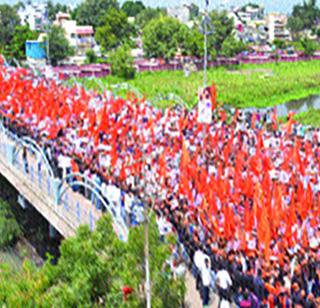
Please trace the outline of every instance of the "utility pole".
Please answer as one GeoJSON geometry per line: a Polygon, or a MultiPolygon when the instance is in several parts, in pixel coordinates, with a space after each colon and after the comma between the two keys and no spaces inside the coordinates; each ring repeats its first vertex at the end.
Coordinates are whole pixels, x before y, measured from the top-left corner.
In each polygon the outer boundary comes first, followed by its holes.
{"type": "Polygon", "coordinates": [[[149,255],[149,223],[148,206],[146,202],[144,204],[144,217],[145,239],[144,243],[145,259],[145,269],[146,283],[145,287],[146,305],[147,308],[151,308],[151,287],[150,274],[149,255]]]}
{"type": "Polygon", "coordinates": [[[47,59],[47,64],[50,65],[50,59],[49,42],[49,23],[50,25],[49,17],[49,13],[48,9],[49,5],[49,1],[47,1],[46,4],[47,5],[46,8],[46,12],[45,16],[46,18],[46,43],[47,59]]]}
{"type": "MultiPolygon", "coordinates": [[[[149,219],[148,202],[147,198],[144,197],[140,199],[143,203],[144,209],[144,256],[145,260],[144,264],[145,268],[145,284],[144,288],[146,301],[146,306],[147,308],[151,308],[151,283],[150,274],[149,251],[149,219]]],[[[143,175],[142,180],[142,184],[140,178],[139,185],[140,190],[145,189],[147,184],[146,182],[146,178],[147,178],[145,174],[146,170],[145,171],[146,163],[146,154],[144,150],[143,153],[141,160],[142,164],[141,174],[143,175]]]]}
{"type": "Polygon", "coordinates": [[[207,74],[208,56],[208,23],[209,19],[208,18],[208,14],[209,0],[205,0],[205,4],[204,19],[204,79],[203,84],[204,82],[204,88],[206,88],[207,84],[207,74]]]}

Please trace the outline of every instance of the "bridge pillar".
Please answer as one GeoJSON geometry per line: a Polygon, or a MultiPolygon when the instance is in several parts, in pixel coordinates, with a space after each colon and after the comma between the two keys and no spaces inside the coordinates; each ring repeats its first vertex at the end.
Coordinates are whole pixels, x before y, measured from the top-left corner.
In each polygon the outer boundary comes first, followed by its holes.
{"type": "Polygon", "coordinates": [[[61,190],[60,192],[61,184],[61,180],[57,178],[54,178],[53,181],[52,190],[53,188],[53,195],[54,205],[56,205],[56,206],[60,204],[60,196],[61,190]]]}
{"type": "Polygon", "coordinates": [[[56,229],[50,224],[49,225],[49,236],[52,240],[53,239],[56,237],[57,233],[56,229]]]}
{"type": "Polygon", "coordinates": [[[13,165],[14,161],[15,145],[10,143],[7,143],[6,146],[6,150],[7,160],[10,165],[13,165]]]}

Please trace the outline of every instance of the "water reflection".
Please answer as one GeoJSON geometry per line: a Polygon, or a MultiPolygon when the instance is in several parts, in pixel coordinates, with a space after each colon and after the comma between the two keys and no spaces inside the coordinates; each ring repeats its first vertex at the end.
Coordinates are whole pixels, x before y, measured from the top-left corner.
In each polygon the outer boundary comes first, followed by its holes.
{"type": "MultiPolygon", "coordinates": [[[[297,114],[302,112],[306,112],[307,110],[311,108],[316,109],[320,109],[320,95],[315,95],[304,99],[296,100],[288,102],[284,104],[279,105],[274,108],[276,108],[277,116],[279,117],[283,117],[287,115],[291,111],[297,114]]],[[[257,111],[261,113],[264,113],[274,109],[272,108],[247,108],[243,109],[246,113],[248,111],[250,112],[257,111]]]]}

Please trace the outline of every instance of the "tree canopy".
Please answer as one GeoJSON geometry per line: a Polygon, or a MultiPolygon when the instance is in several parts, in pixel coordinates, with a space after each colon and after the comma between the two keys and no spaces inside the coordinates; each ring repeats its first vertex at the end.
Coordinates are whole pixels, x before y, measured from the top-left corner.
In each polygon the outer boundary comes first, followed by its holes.
{"type": "MultiPolygon", "coordinates": [[[[134,307],[145,307],[145,297],[141,289],[145,282],[144,255],[144,232],[143,227],[131,228],[128,243],[121,242],[114,233],[110,217],[105,215],[99,222],[95,231],[91,233],[88,227],[81,227],[78,231],[76,237],[65,240],[61,246],[61,256],[56,266],[47,261],[43,267],[38,269],[27,261],[21,270],[16,272],[5,265],[0,265],[0,302],[11,307],[29,307],[33,306],[50,307],[134,307]],[[122,292],[124,287],[132,288],[133,292],[125,302],[122,292]]],[[[160,242],[155,220],[152,219],[149,238],[150,244],[150,269],[152,285],[152,307],[179,307],[183,303],[185,290],[184,281],[179,279],[174,280],[170,273],[162,266],[170,255],[170,249],[168,245],[160,242]]]]}
{"type": "Polygon", "coordinates": [[[15,29],[20,23],[20,19],[18,15],[15,7],[5,4],[1,5],[0,6],[0,51],[5,49],[6,46],[9,45],[13,37],[14,37],[15,29]]]}
{"type": "Polygon", "coordinates": [[[167,13],[163,10],[159,8],[150,8],[148,7],[139,13],[136,17],[136,23],[142,30],[151,20],[159,18],[161,16],[167,15],[165,14],[167,13]]]}
{"type": "Polygon", "coordinates": [[[165,17],[161,16],[161,17],[152,20],[147,24],[143,30],[143,34],[142,38],[144,51],[147,57],[163,58],[167,60],[171,59],[175,55],[178,50],[179,44],[177,38],[177,34],[179,33],[181,25],[178,20],[170,17],[165,17]]]}
{"type": "Polygon", "coordinates": [[[312,30],[314,31],[319,23],[320,17],[320,9],[318,6],[317,8],[316,0],[307,0],[309,1],[304,1],[302,5],[300,4],[294,6],[293,9],[292,13],[288,20],[288,26],[290,30],[296,33],[299,32],[306,30],[312,30]]]}
{"type": "Polygon", "coordinates": [[[95,28],[99,27],[104,25],[105,21],[105,15],[107,11],[111,8],[119,8],[117,0],[84,0],[75,10],[73,14],[79,25],[91,25],[95,28]]]}
{"type": "Polygon", "coordinates": [[[60,27],[56,26],[52,26],[49,31],[49,50],[50,60],[52,65],[55,66],[62,60],[74,54],[74,49],[70,46],[69,42],[66,38],[64,32],[64,30],[60,27]]]}
{"type": "Polygon", "coordinates": [[[130,53],[130,48],[126,45],[122,45],[124,46],[121,46],[110,55],[111,68],[112,74],[118,77],[126,79],[133,79],[135,75],[134,60],[130,53]]]}
{"type": "Polygon", "coordinates": [[[125,1],[121,8],[127,15],[127,16],[131,17],[135,17],[145,9],[145,8],[144,4],[140,1],[125,1]]]}
{"type": "Polygon", "coordinates": [[[25,49],[25,44],[27,40],[33,40],[37,39],[39,34],[35,31],[33,31],[29,28],[30,27],[26,25],[24,26],[17,26],[14,31],[14,35],[11,41],[10,40],[10,44],[4,53],[6,57],[20,59],[18,60],[24,59],[26,58],[25,49]]]}
{"type": "Polygon", "coordinates": [[[213,33],[210,34],[208,40],[208,45],[219,53],[222,47],[224,40],[230,36],[231,34],[233,37],[233,33],[234,25],[233,20],[227,16],[227,12],[225,11],[218,11],[214,10],[210,12],[210,17],[213,30],[213,33]]]}
{"type": "MultiPolygon", "coordinates": [[[[160,17],[153,19],[144,27],[142,36],[145,55],[150,58],[153,57],[159,57],[168,60],[175,56],[175,54],[179,51],[184,55],[203,57],[204,39],[203,35],[200,31],[200,25],[201,21],[196,22],[192,29],[181,23],[176,19],[169,17],[160,16],[160,17]]],[[[223,54],[232,56],[241,51],[246,47],[235,39],[233,33],[233,21],[229,18],[225,12],[212,11],[210,14],[211,22],[211,26],[214,30],[208,34],[208,48],[211,59],[215,58],[217,54],[223,54]]]]}
{"type": "Polygon", "coordinates": [[[133,27],[129,24],[127,16],[123,11],[115,8],[110,8],[107,12],[104,18],[104,22],[103,26],[97,28],[96,34],[95,36],[97,41],[102,47],[106,51],[116,48],[125,42],[129,41],[131,36],[134,32],[133,27]]]}
{"type": "Polygon", "coordinates": [[[51,22],[55,20],[56,16],[57,13],[60,12],[66,13],[68,12],[68,8],[67,5],[62,4],[58,2],[59,3],[54,3],[50,0],[47,5],[48,13],[48,17],[51,22]]]}

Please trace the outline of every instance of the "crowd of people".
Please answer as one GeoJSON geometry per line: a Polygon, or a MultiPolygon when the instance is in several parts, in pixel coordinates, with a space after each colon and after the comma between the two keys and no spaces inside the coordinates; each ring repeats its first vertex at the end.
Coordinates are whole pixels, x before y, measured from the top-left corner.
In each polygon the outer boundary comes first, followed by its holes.
{"type": "Polygon", "coordinates": [[[20,135],[28,135],[43,147],[53,165],[59,166],[61,177],[70,170],[99,178],[100,183],[118,186],[130,199],[134,196],[153,207],[162,223],[172,225],[190,260],[194,261],[192,267],[206,303],[208,281],[205,269],[209,266],[214,274],[226,270],[230,275],[231,284],[224,284],[226,275],[220,274],[217,284],[220,297],[239,304],[250,302],[271,307],[319,307],[320,303],[320,180],[319,176],[320,160],[320,129],[307,129],[290,118],[286,124],[280,125],[275,114],[244,113],[238,110],[228,113],[223,109],[215,109],[211,124],[199,124],[197,110],[189,112],[181,107],[158,110],[145,100],[139,100],[129,93],[126,99],[114,97],[108,92],[85,91],[81,86],[65,87],[58,80],[42,78],[22,68],[0,66],[0,114],[6,126],[20,135]],[[197,252],[202,254],[201,262],[196,258],[197,252]]]}

